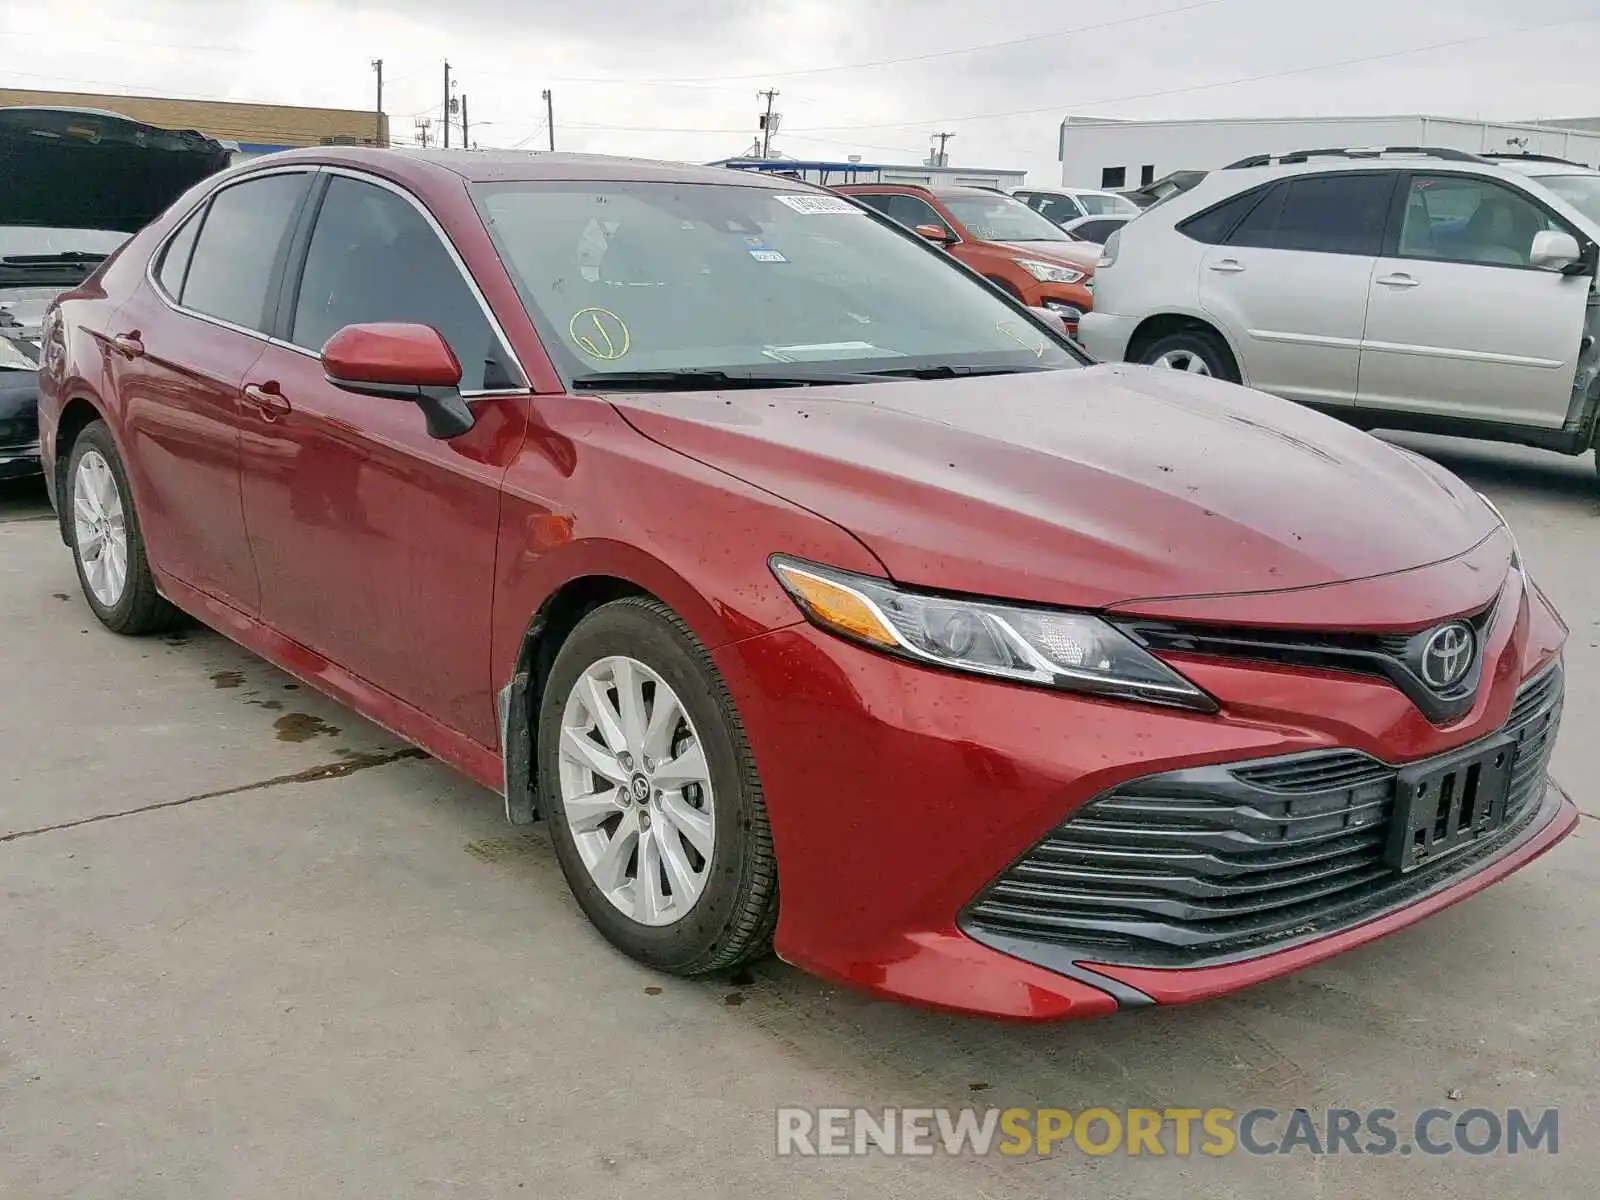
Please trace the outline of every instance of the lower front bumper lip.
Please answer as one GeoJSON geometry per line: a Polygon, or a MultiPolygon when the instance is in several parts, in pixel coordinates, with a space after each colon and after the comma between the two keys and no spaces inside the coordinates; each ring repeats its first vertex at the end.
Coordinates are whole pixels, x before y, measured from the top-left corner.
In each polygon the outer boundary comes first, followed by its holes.
{"type": "MultiPolygon", "coordinates": [[[[1137,967],[1097,963],[1083,953],[1071,957],[1080,977],[1083,970],[1107,977],[1122,987],[1131,989],[1153,1004],[1181,1004],[1211,998],[1307,967],[1413,924],[1483,890],[1532,862],[1572,833],[1581,819],[1577,807],[1555,781],[1548,779],[1538,813],[1521,834],[1490,859],[1474,863],[1470,872],[1444,878],[1434,890],[1347,928],[1272,947],[1260,955],[1206,967],[1137,967]]],[[[1038,958],[1029,953],[1028,959],[1042,966],[1038,958]]]]}

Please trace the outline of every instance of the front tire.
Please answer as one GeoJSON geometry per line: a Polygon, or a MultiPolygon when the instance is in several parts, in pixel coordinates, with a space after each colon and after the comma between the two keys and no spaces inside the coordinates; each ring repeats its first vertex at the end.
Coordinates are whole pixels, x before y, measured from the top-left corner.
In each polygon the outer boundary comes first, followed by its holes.
{"type": "Polygon", "coordinates": [[[704,647],[676,614],[654,599],[629,597],[600,606],[578,623],[557,654],[543,693],[538,724],[538,776],[542,811],[548,818],[557,856],[572,892],[589,920],[623,953],[656,969],[687,976],[725,970],[768,952],[777,913],[777,871],[762,791],[748,742],[729,694],[704,647]]]}
{"type": "Polygon", "coordinates": [[[145,550],[128,480],[109,429],[102,420],[85,426],[74,443],[67,467],[65,506],[68,516],[71,545],[84,597],[100,622],[115,633],[136,636],[167,630],[181,622],[182,614],[159,594],[145,550]]]}
{"type": "Polygon", "coordinates": [[[1161,337],[1143,349],[1138,358],[1139,363],[1215,378],[1234,383],[1239,382],[1239,374],[1228,348],[1219,336],[1206,330],[1194,329],[1161,337]]]}

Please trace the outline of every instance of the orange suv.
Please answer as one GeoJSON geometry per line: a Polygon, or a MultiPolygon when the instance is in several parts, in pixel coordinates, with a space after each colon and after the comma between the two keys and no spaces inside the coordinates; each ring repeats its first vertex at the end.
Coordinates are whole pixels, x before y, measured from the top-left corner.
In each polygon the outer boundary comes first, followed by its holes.
{"type": "Polygon", "coordinates": [[[979,188],[950,186],[929,187],[909,184],[853,184],[833,188],[948,249],[953,256],[1029,306],[1049,309],[1059,314],[1075,337],[1079,316],[1092,308],[1091,286],[1100,248],[1072,240],[1062,229],[1025,204],[1001,192],[979,188]]]}

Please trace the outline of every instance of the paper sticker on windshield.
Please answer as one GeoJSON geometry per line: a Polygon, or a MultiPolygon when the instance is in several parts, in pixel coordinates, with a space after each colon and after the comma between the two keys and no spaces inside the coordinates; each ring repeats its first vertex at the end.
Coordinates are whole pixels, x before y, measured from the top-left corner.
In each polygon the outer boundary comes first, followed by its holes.
{"type": "Polygon", "coordinates": [[[752,249],[748,252],[754,260],[759,262],[778,263],[788,262],[785,256],[780,252],[770,249],[752,249]]]}
{"type": "Polygon", "coordinates": [[[846,214],[865,215],[861,210],[842,197],[825,195],[793,194],[782,194],[774,197],[781,203],[802,215],[825,215],[846,214]]]}

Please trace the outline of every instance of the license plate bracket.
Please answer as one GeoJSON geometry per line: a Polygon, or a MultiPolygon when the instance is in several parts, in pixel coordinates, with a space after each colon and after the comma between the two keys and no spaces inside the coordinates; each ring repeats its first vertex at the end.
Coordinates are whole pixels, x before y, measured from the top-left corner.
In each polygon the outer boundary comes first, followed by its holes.
{"type": "Polygon", "coordinates": [[[1400,769],[1398,775],[1386,857],[1388,865],[1403,875],[1461,850],[1502,825],[1510,789],[1517,739],[1503,736],[1487,744],[1477,745],[1452,757],[1400,769]]]}

